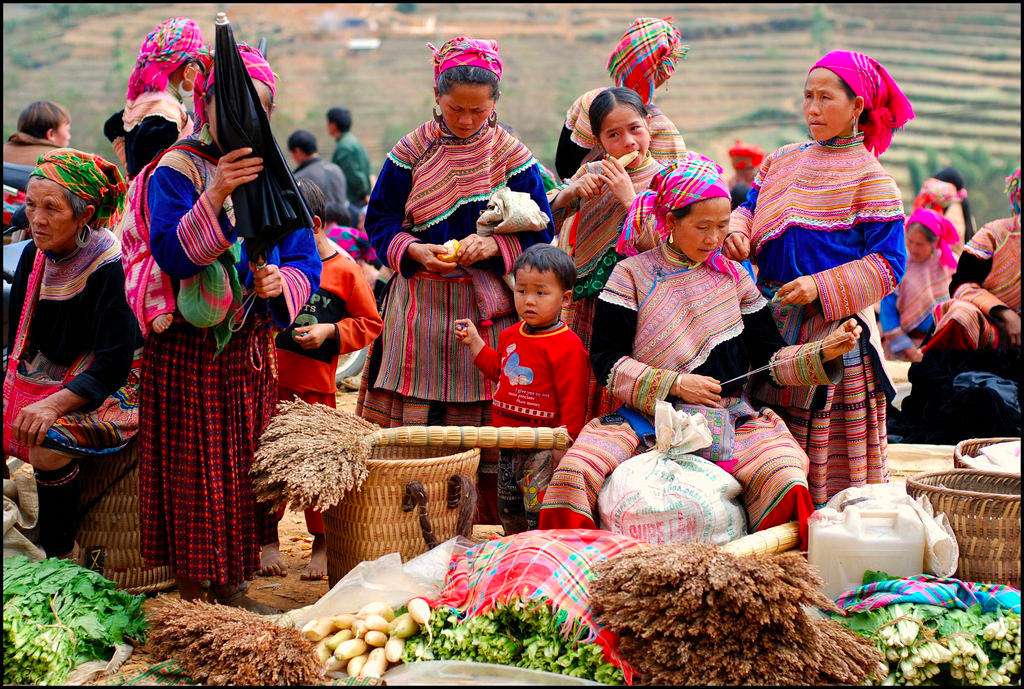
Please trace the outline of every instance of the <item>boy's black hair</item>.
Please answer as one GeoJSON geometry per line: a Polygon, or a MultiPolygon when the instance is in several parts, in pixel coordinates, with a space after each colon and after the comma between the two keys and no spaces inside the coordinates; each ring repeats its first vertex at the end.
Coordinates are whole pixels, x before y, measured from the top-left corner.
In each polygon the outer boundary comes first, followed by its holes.
{"type": "Polygon", "coordinates": [[[301,178],[295,181],[299,190],[311,214],[316,216],[323,220],[325,215],[326,197],[320,186],[308,178],[301,178]]]}
{"type": "Polygon", "coordinates": [[[311,155],[317,152],[318,148],[315,136],[309,131],[300,129],[292,133],[287,140],[287,147],[289,151],[297,149],[303,151],[306,155],[311,155]]]}
{"type": "Polygon", "coordinates": [[[335,107],[328,110],[326,116],[328,122],[335,124],[341,134],[347,133],[351,130],[352,124],[352,117],[351,112],[346,108],[335,107]]]}
{"type": "Polygon", "coordinates": [[[519,256],[515,262],[513,269],[513,275],[517,275],[519,270],[525,268],[531,268],[540,272],[553,272],[562,291],[572,290],[575,285],[577,274],[574,262],[561,248],[545,243],[533,244],[519,256]]]}

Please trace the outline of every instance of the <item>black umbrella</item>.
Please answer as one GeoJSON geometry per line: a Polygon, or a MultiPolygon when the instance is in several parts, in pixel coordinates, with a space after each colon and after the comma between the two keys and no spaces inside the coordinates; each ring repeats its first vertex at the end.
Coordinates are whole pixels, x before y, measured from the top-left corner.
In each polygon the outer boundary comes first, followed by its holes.
{"type": "Polygon", "coordinates": [[[231,26],[223,12],[217,16],[214,62],[216,80],[213,87],[216,101],[217,137],[220,148],[225,152],[244,147],[251,147],[255,155],[263,158],[263,169],[256,180],[239,187],[231,194],[239,235],[245,238],[246,254],[257,264],[273,245],[293,230],[304,227],[312,227],[312,219],[289,168],[273,135],[268,118],[238,50],[231,26]]]}

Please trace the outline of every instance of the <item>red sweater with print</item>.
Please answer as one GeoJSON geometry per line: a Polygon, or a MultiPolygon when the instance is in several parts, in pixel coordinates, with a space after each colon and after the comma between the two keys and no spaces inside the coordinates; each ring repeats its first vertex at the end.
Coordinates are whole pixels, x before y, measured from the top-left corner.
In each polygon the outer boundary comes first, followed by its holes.
{"type": "Polygon", "coordinates": [[[475,364],[488,377],[498,383],[492,397],[492,423],[496,426],[565,427],[572,438],[576,438],[585,423],[587,388],[591,367],[588,354],[578,336],[563,324],[551,331],[532,335],[527,333],[525,323],[519,322],[507,328],[499,335],[498,350],[485,346],[476,357],[475,364]]]}

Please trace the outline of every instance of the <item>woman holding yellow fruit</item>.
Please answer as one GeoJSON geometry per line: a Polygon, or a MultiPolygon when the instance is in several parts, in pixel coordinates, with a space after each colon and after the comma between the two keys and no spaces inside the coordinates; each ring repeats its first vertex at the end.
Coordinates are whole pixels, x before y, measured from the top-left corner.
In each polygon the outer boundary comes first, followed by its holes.
{"type": "MultiPolygon", "coordinates": [[[[441,112],[400,140],[388,155],[369,200],[365,228],[379,256],[395,273],[389,283],[382,311],[385,330],[373,346],[362,379],[357,414],[384,427],[424,424],[481,426],[490,423],[491,384],[478,370],[468,349],[456,342],[454,324],[457,319],[472,319],[484,339],[495,348],[499,333],[516,319],[511,292],[503,280],[521,252],[534,243],[551,241],[554,227],[550,223],[541,231],[477,236],[477,221],[492,193],[501,188],[528,193],[546,215],[551,217],[538,164],[527,147],[497,125],[496,105],[503,64],[494,41],[456,37],[434,51],[435,100],[441,112]]],[[[478,517],[483,523],[498,523],[496,508],[497,450],[481,452],[478,517]]]]}

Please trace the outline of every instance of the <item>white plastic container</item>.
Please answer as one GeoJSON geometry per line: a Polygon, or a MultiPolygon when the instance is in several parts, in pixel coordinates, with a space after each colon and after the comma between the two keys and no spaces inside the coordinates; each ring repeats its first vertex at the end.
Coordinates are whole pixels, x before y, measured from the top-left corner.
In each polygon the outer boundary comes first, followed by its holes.
{"type": "Polygon", "coordinates": [[[926,543],[925,527],[910,505],[898,505],[888,509],[862,509],[849,505],[842,513],[828,507],[818,511],[809,519],[809,563],[818,569],[824,581],[824,591],[832,600],[845,592],[861,585],[865,570],[879,570],[898,577],[914,576],[923,572],[926,543]]]}

